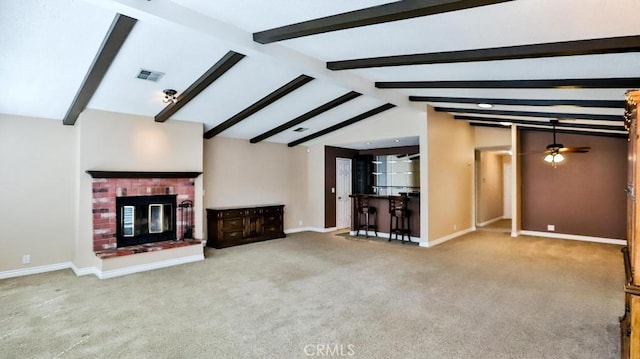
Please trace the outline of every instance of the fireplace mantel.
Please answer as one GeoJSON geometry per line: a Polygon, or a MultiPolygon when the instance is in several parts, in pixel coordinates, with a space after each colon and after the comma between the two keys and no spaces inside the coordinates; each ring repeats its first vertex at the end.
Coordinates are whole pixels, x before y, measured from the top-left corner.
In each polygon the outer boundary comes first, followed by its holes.
{"type": "Polygon", "coordinates": [[[156,172],[152,171],[148,172],[142,171],[112,171],[90,170],[85,171],[93,178],[138,178],[142,179],[151,178],[195,178],[202,174],[202,172],[156,172]]]}

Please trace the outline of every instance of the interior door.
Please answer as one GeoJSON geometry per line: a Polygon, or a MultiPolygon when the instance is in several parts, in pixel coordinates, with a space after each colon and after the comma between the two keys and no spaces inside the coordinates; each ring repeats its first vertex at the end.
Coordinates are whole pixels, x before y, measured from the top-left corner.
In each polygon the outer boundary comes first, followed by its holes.
{"type": "Polygon", "coordinates": [[[352,191],[352,160],[344,158],[336,158],[336,225],[337,229],[350,227],[351,221],[351,200],[349,196],[352,191]]]}

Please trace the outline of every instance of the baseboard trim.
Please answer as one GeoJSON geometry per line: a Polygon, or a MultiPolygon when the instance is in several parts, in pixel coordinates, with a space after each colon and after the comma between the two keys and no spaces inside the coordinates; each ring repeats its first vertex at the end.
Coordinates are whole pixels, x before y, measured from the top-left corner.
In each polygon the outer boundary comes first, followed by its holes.
{"type": "Polygon", "coordinates": [[[478,227],[483,227],[490,224],[501,220],[505,218],[506,217],[500,216],[495,218],[494,218],[484,222],[477,224],[478,227]]]}
{"type": "Polygon", "coordinates": [[[422,242],[421,241],[420,246],[425,247],[431,247],[442,244],[442,243],[469,233],[473,232],[475,229],[474,227],[469,227],[469,228],[462,230],[434,240],[426,242],[422,242]]]}
{"type": "MultiPolygon", "coordinates": [[[[389,233],[382,232],[378,231],[376,237],[376,232],[372,231],[368,231],[368,236],[388,239],[389,237],[389,233]]],[[[415,242],[420,243],[420,237],[415,237],[411,236],[409,237],[412,242],[415,242]]],[[[357,231],[350,231],[349,234],[351,236],[356,236],[357,231]]],[[[359,232],[363,235],[364,235],[364,231],[362,230],[359,232]]],[[[394,234],[393,240],[395,240],[395,236],[394,234]]]]}
{"type": "Polygon", "coordinates": [[[597,237],[586,236],[569,234],[555,233],[533,231],[525,230],[521,230],[518,235],[522,235],[562,239],[573,240],[591,242],[611,244],[620,245],[628,245],[626,240],[597,237]]]}
{"type": "Polygon", "coordinates": [[[304,232],[314,232],[325,233],[332,232],[337,230],[337,227],[324,228],[316,227],[298,227],[300,228],[295,228],[284,230],[285,234],[304,232]]]}
{"type": "Polygon", "coordinates": [[[0,272],[0,279],[5,279],[23,276],[43,273],[60,270],[71,268],[72,264],[71,262],[63,262],[61,263],[31,267],[21,269],[11,270],[0,272]]]}
{"type": "Polygon", "coordinates": [[[290,234],[304,232],[317,232],[324,233],[334,231],[337,229],[335,227],[331,228],[308,227],[299,227],[297,228],[292,228],[283,230],[285,234],[290,234]]]}
{"type": "Polygon", "coordinates": [[[93,267],[79,268],[72,263],[70,268],[71,268],[76,276],[94,275],[99,278],[100,272],[99,268],[93,267]]]}
{"type": "Polygon", "coordinates": [[[179,265],[204,260],[204,253],[195,255],[168,260],[139,265],[108,271],[102,271],[95,267],[91,267],[79,268],[71,262],[66,262],[48,265],[39,266],[0,272],[0,279],[5,279],[54,271],[66,269],[71,269],[76,276],[83,276],[92,274],[101,279],[106,279],[136,273],[179,265]]]}
{"type": "Polygon", "coordinates": [[[204,253],[195,255],[177,258],[168,260],[133,266],[117,269],[105,271],[98,271],[96,276],[101,279],[107,279],[132,274],[152,270],[164,268],[178,265],[200,261],[204,260],[204,253]]]}

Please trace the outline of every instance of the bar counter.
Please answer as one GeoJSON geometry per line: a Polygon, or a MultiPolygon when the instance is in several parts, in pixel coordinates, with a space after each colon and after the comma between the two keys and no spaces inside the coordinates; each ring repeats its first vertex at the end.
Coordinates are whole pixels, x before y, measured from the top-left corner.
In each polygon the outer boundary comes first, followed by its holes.
{"type": "MultiPolygon", "coordinates": [[[[387,239],[390,231],[390,221],[391,219],[389,211],[389,196],[371,195],[366,195],[369,199],[369,207],[376,207],[377,225],[378,236],[385,236],[387,239]]],[[[410,223],[411,237],[417,240],[420,236],[420,200],[419,193],[409,193],[408,197],[409,199],[407,208],[410,210],[410,223]]],[[[357,225],[358,215],[356,207],[355,198],[358,194],[351,194],[352,213],[351,230],[354,234],[357,230],[357,225]]],[[[364,230],[361,230],[360,234],[363,234],[364,230]]],[[[375,235],[371,232],[370,230],[370,235],[375,235]]],[[[369,222],[373,223],[372,218],[369,222]]],[[[362,216],[362,220],[364,221],[364,216],[362,216]]],[[[401,239],[399,235],[397,239],[401,239]]],[[[395,239],[395,234],[392,238],[395,239]]]]}

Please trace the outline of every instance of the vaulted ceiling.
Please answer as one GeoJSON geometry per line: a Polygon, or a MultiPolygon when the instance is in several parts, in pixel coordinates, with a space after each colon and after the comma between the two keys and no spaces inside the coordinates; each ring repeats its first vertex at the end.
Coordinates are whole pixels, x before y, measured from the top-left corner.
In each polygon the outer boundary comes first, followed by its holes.
{"type": "Polygon", "coordinates": [[[83,109],[89,108],[155,117],[157,121],[195,121],[204,123],[204,138],[221,136],[298,145],[399,107],[423,112],[427,103],[457,119],[481,126],[503,126],[505,121],[532,128],[548,127],[550,119],[559,119],[562,130],[621,136],[625,133],[622,122],[625,90],[640,88],[640,1],[632,0],[409,0],[394,2],[379,0],[322,1],[204,0],[0,0],[0,81],[5,92],[0,98],[0,113],[51,118],[72,126],[83,109]],[[164,73],[157,82],[136,78],[142,69],[164,73]],[[163,103],[163,89],[176,89],[177,103],[163,103]],[[478,108],[481,103],[491,104],[492,108],[478,108]]]}

